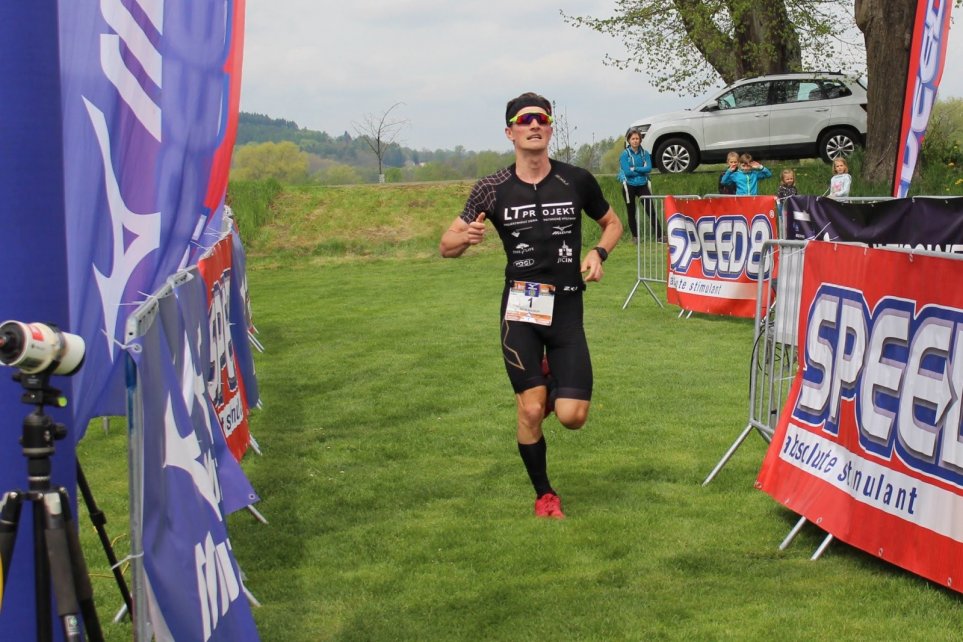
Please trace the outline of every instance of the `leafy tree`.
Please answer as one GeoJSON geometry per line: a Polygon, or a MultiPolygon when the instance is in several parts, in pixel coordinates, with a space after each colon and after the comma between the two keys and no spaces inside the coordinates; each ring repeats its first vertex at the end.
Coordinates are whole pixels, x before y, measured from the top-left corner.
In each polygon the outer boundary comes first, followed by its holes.
{"type": "Polygon", "coordinates": [[[563,15],[570,24],[591,29],[621,39],[629,54],[623,59],[607,58],[607,63],[622,69],[632,69],[646,74],[651,84],[659,90],[698,95],[721,79],[727,84],[744,77],[802,69],[804,53],[822,69],[827,65],[826,52],[834,50],[832,42],[845,43],[852,30],[852,20],[839,0],[642,0],[617,0],[615,15],[608,18],[563,15]]]}
{"type": "MultiPolygon", "coordinates": [[[[622,38],[630,54],[623,60],[608,60],[614,65],[646,72],[655,88],[698,95],[720,78],[728,84],[740,77],[799,70],[804,59],[816,68],[838,67],[853,72],[863,67],[852,59],[854,45],[847,43],[853,18],[864,38],[865,67],[870,80],[868,90],[868,133],[862,176],[871,183],[891,183],[894,175],[898,133],[902,114],[902,88],[905,84],[917,0],[855,0],[853,14],[847,4],[832,0],[672,0],[666,3],[655,0],[617,0],[616,16],[607,19],[565,16],[570,23],[622,38]],[[893,88],[898,90],[900,99],[893,100],[893,88]]],[[[963,2],[953,0],[958,8],[963,2]]]]}
{"type": "Polygon", "coordinates": [[[283,183],[301,183],[306,181],[308,177],[309,157],[292,142],[285,141],[278,143],[271,142],[245,145],[237,149],[234,154],[231,178],[235,180],[264,180],[273,178],[283,183]]]}
{"type": "Polygon", "coordinates": [[[414,180],[419,181],[428,181],[451,180],[461,178],[461,175],[450,166],[436,162],[430,162],[414,169],[413,176],[414,180]]]}
{"type": "Polygon", "coordinates": [[[611,141],[602,154],[600,170],[602,173],[615,174],[620,170],[619,163],[621,154],[625,147],[623,139],[617,137],[611,141]]]}
{"type": "Polygon", "coordinates": [[[575,164],[591,171],[597,171],[597,157],[594,146],[586,143],[580,146],[575,157],[575,164]]]}
{"type": "Polygon", "coordinates": [[[477,154],[475,158],[475,166],[474,171],[467,177],[480,177],[489,175],[501,168],[510,165],[514,160],[513,154],[509,152],[503,153],[499,153],[492,151],[484,151],[477,154]]]}
{"type": "Polygon", "coordinates": [[[397,144],[391,144],[386,150],[384,156],[384,164],[389,167],[400,167],[405,165],[406,159],[401,147],[397,144]]]}
{"type": "Polygon", "coordinates": [[[963,154],[961,154],[961,145],[963,145],[963,98],[950,98],[936,103],[931,114],[922,150],[923,157],[929,162],[951,164],[958,166],[963,166],[963,154]]]}
{"type": "Polygon", "coordinates": [[[319,173],[318,178],[319,182],[324,185],[334,185],[357,184],[362,182],[362,178],[358,170],[354,167],[347,165],[335,163],[327,166],[319,173]]]}

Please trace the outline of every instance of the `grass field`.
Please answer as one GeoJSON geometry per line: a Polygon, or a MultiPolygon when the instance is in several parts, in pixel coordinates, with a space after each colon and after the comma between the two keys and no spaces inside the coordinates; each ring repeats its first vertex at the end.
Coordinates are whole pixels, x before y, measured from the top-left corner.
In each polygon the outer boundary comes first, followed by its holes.
{"type": "MultiPolygon", "coordinates": [[[[561,523],[532,517],[533,494],[514,444],[514,403],[498,350],[497,310],[504,260],[497,238],[456,261],[436,257],[437,238],[463,204],[468,183],[423,186],[281,189],[268,193],[264,219],[245,238],[255,322],[267,351],[255,357],[264,408],[253,413],[252,428],[264,455],[249,454],[243,463],[270,524],[259,524],[243,511],[230,517],[233,547],[253,594],[264,604],[254,612],[263,640],[958,640],[963,623],[960,596],[837,542],[816,563],[808,559],[824,534],[809,524],[785,552],[777,548],[797,517],[752,486],[766,447],[753,435],[711,484],[701,482],[746,424],[752,321],[697,316],[682,320],[640,290],[624,311],[622,305],[636,281],[634,248],[621,244],[605,265],[606,277],[586,293],[586,322],[596,379],[591,418],[583,431],[568,432],[551,418],[546,423],[550,473],[569,517],[561,523]]],[[[78,452],[116,534],[126,527],[125,435],[120,421],[107,432],[91,427],[78,452]]],[[[113,613],[120,601],[98,546],[85,531],[101,616],[113,613]]],[[[106,624],[108,640],[130,639],[129,626],[106,624]]],[[[240,218],[246,203],[234,203],[240,218]]]]}

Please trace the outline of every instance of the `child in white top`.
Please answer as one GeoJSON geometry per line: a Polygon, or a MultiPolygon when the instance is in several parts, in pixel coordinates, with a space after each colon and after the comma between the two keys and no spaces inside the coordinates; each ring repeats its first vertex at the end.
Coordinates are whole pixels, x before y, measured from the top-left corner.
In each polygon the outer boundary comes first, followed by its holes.
{"type": "Polygon", "coordinates": [[[831,177],[828,195],[832,198],[844,198],[849,196],[851,184],[851,177],[848,171],[848,164],[844,158],[838,156],[833,163],[833,176],[831,177]]]}

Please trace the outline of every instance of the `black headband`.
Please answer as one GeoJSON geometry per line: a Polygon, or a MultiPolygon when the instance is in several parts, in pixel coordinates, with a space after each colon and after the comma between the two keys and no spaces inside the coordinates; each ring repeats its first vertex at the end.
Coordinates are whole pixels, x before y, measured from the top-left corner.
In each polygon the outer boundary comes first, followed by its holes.
{"type": "Polygon", "coordinates": [[[510,125],[510,119],[523,109],[527,107],[538,107],[543,109],[550,115],[552,114],[551,103],[545,98],[539,95],[532,93],[528,93],[520,96],[509,102],[505,114],[506,126],[510,125]]]}

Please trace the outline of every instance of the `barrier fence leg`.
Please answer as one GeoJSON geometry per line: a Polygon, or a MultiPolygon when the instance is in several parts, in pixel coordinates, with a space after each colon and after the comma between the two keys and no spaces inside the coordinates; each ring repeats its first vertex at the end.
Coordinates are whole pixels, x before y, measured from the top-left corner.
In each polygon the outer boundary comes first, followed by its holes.
{"type": "Polygon", "coordinates": [[[783,540],[779,546],[779,550],[785,550],[789,545],[808,520],[804,517],[801,517],[783,540]]]}
{"type": "Polygon", "coordinates": [[[627,297],[622,307],[623,310],[625,310],[635,293],[638,288],[640,283],[642,283],[641,279],[638,279],[630,292],[627,297]]]}
{"type": "MultiPolygon", "coordinates": [[[[643,283],[642,270],[642,257],[643,239],[639,237],[636,237],[636,243],[635,247],[636,251],[637,267],[637,279],[635,284],[626,299],[622,307],[623,311],[628,305],[638,288],[640,283],[643,283]]],[[[639,224],[638,208],[635,215],[636,223],[636,229],[639,230],[638,226],[639,224]]]]}
{"type": "Polygon", "coordinates": [[[724,465],[725,465],[734,453],[737,448],[741,445],[753,429],[752,425],[748,424],[709,474],[702,484],[704,486],[711,482],[724,465]]]}
{"type": "Polygon", "coordinates": [[[814,561],[819,559],[825,550],[834,539],[833,535],[828,534],[823,541],[813,554],[810,559],[814,561]]]}

